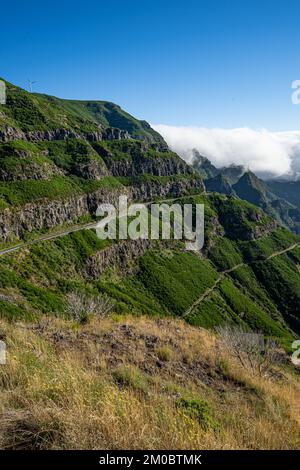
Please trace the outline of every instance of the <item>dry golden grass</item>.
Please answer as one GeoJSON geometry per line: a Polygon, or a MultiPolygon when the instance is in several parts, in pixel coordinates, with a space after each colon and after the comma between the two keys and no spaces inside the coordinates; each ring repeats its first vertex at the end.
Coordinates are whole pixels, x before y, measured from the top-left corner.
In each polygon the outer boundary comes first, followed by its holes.
{"type": "Polygon", "coordinates": [[[296,372],[284,369],[273,378],[253,377],[226,355],[220,357],[216,352],[216,337],[208,331],[191,327],[181,321],[117,316],[111,319],[93,320],[88,324],[80,327],[72,323],[53,319],[46,320],[38,325],[29,325],[0,323],[0,333],[7,343],[8,364],[0,367],[0,448],[59,449],[286,449],[299,448],[299,404],[300,382],[296,372]],[[203,422],[178,407],[178,401],[182,396],[207,401],[214,426],[205,426],[203,422]]]}

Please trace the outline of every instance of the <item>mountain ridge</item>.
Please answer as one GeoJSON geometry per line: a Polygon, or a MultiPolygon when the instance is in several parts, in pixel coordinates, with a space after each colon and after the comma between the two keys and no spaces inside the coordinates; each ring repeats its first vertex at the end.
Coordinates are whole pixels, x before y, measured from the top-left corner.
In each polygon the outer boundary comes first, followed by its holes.
{"type": "MultiPolygon", "coordinates": [[[[62,99],[44,94],[30,93],[5,81],[6,85],[6,104],[1,106],[0,127],[1,133],[0,138],[5,139],[5,133],[2,128],[7,124],[16,130],[22,131],[20,135],[27,136],[26,132],[43,131],[53,131],[59,129],[75,133],[75,135],[80,126],[84,134],[91,140],[101,138],[102,132],[108,129],[121,129],[125,132],[131,132],[131,137],[136,138],[143,139],[152,143],[157,143],[166,149],[167,146],[163,138],[155,131],[151,127],[146,121],[140,121],[136,119],[117,105],[111,102],[103,101],[72,100],[62,99]]],[[[34,134],[29,134],[29,140],[34,138],[34,134]]],[[[7,140],[10,134],[7,134],[7,140]]]]}
{"type": "Polygon", "coordinates": [[[65,223],[77,223],[80,217],[94,216],[97,205],[102,201],[115,200],[121,192],[128,194],[130,198],[142,200],[152,198],[154,192],[161,197],[198,192],[204,189],[202,179],[177,155],[169,150],[162,137],[144,121],[139,121],[124,111],[117,105],[103,101],[87,101],[63,100],[45,95],[32,94],[7,83],[7,105],[1,105],[0,124],[0,236],[7,241],[12,241],[38,230],[44,230],[65,223]]]}
{"type": "Polygon", "coordinates": [[[278,220],[284,226],[296,233],[300,234],[300,196],[296,196],[300,192],[300,188],[298,183],[274,181],[270,180],[264,181],[249,170],[245,171],[242,166],[234,165],[217,169],[206,157],[201,157],[199,153],[196,153],[191,166],[203,177],[207,190],[227,195],[231,194],[246,200],[260,207],[270,215],[278,220]],[[295,187],[299,191],[294,192],[295,187]],[[207,172],[206,168],[210,169],[207,172]]]}

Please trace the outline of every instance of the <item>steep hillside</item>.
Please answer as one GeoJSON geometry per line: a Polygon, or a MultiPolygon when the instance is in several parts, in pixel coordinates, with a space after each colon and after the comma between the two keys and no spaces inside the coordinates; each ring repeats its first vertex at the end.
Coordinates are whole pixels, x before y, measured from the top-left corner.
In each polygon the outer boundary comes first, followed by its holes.
{"type": "Polygon", "coordinates": [[[238,196],[242,199],[248,200],[250,202],[261,207],[267,207],[268,203],[276,199],[276,198],[268,189],[264,182],[257,177],[252,171],[248,171],[232,186],[238,196]]]}
{"type": "Polygon", "coordinates": [[[231,184],[235,184],[242,176],[245,172],[245,168],[241,165],[235,165],[233,164],[226,167],[221,167],[220,172],[231,184]]]}
{"type": "Polygon", "coordinates": [[[0,366],[0,449],[116,449],[271,448],[290,449],[299,447],[299,415],[297,405],[300,375],[287,356],[300,333],[300,238],[278,224],[288,215],[285,202],[273,196],[252,174],[247,173],[234,185],[239,167],[218,176],[210,162],[202,158],[203,176],[210,176],[206,192],[201,175],[168,149],[163,139],[144,122],[133,118],[116,105],[105,102],[81,102],[28,93],[8,83],[8,102],[0,108],[0,338],[7,346],[7,364],[0,366]],[[205,204],[205,242],[202,251],[187,251],[184,240],[100,240],[95,233],[95,213],[100,202],[117,203],[120,194],[132,201],[163,202],[167,204],[205,204]],[[227,327],[241,338],[256,338],[259,350],[255,357],[242,349],[242,363],[223,342],[227,327]]]}
{"type": "Polygon", "coordinates": [[[194,169],[206,180],[215,178],[217,176],[226,178],[231,185],[236,183],[240,177],[244,174],[245,168],[241,165],[235,165],[233,164],[226,167],[218,168],[213,165],[209,159],[203,156],[195,149],[193,149],[192,154],[192,159],[191,164],[194,169]]]}
{"type": "Polygon", "coordinates": [[[216,177],[219,173],[219,171],[210,161],[210,160],[203,156],[195,149],[193,149],[192,154],[192,167],[199,172],[204,179],[216,177]]]}
{"type": "Polygon", "coordinates": [[[261,377],[251,374],[251,370],[242,367],[223,347],[218,336],[205,330],[192,327],[180,320],[114,315],[110,318],[97,318],[79,328],[74,322],[61,320],[43,321],[35,325],[25,324],[11,325],[0,320],[1,335],[6,338],[10,354],[10,360],[6,367],[0,366],[0,449],[36,450],[47,449],[152,449],[299,449],[299,397],[300,387],[295,370],[285,365],[274,365],[267,375],[261,377]]]}
{"type": "Polygon", "coordinates": [[[148,200],[154,197],[176,196],[180,194],[197,193],[203,190],[202,179],[184,162],[174,153],[169,150],[161,137],[145,121],[139,121],[111,103],[103,102],[80,102],[64,100],[44,95],[31,94],[11,84],[7,84],[7,105],[1,105],[0,130],[0,241],[12,243],[19,239],[52,229],[60,225],[76,223],[93,216],[99,203],[115,201],[119,194],[127,194],[130,199],[148,200]]]}
{"type": "Polygon", "coordinates": [[[229,179],[225,177],[222,173],[221,173],[216,176],[205,180],[205,184],[206,190],[212,192],[216,192],[227,195],[234,194],[234,191],[231,184],[230,183],[229,179]]]}
{"type": "MultiPolygon", "coordinates": [[[[298,238],[280,228],[276,222],[254,206],[236,198],[213,195],[188,197],[204,190],[202,179],[174,153],[167,148],[158,134],[114,105],[103,102],[77,102],[30,94],[8,83],[7,104],[1,108],[2,141],[0,145],[0,233],[2,245],[0,312],[7,318],[39,318],[41,314],[68,315],[69,295],[78,289],[86,294],[101,293],[113,300],[116,311],[140,314],[179,316],[194,324],[209,327],[228,322],[260,330],[289,342],[294,332],[299,332],[298,252],[297,248],[298,238]],[[116,202],[119,194],[126,194],[130,200],[163,200],[176,197],[178,203],[204,203],[206,216],[206,237],[201,256],[187,252],[180,242],[154,242],[149,241],[106,243],[99,240],[93,231],[80,230],[91,221],[100,202],[116,202]],[[23,241],[17,251],[6,251],[16,241],[23,241]]],[[[276,200],[259,179],[248,171],[233,187],[238,195],[264,208],[273,215],[269,209],[276,200]]],[[[221,175],[217,180],[230,189],[230,182],[221,175]]]]}
{"type": "Polygon", "coordinates": [[[195,325],[211,327],[227,323],[242,325],[279,338],[285,345],[290,345],[294,332],[300,333],[300,276],[298,266],[300,259],[300,239],[286,230],[280,229],[276,223],[254,206],[234,198],[215,196],[186,197],[176,203],[204,203],[206,216],[205,246],[201,256],[185,250],[185,245],[178,241],[161,242],[148,240],[115,242],[99,240],[93,230],[77,232],[51,240],[43,240],[39,243],[29,243],[15,252],[10,252],[0,257],[1,290],[0,313],[7,318],[22,319],[36,319],[45,313],[64,317],[69,315],[69,294],[79,291],[91,295],[105,295],[113,301],[115,311],[121,313],[178,316],[195,325]]]}
{"type": "Polygon", "coordinates": [[[279,199],[278,196],[271,192],[267,184],[256,176],[255,174],[249,171],[244,174],[232,188],[239,197],[259,206],[270,215],[278,220],[283,225],[287,227],[296,233],[300,233],[300,210],[291,204],[286,200],[282,198],[279,199]]]}

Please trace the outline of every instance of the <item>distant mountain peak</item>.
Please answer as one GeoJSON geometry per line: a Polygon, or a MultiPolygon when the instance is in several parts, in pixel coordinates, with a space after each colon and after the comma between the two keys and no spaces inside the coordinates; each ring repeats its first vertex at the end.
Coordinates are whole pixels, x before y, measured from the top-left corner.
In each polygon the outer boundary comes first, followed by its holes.
{"type": "Polygon", "coordinates": [[[198,150],[193,148],[192,153],[192,166],[195,170],[199,172],[203,178],[211,178],[215,176],[219,173],[219,171],[211,162],[208,158],[200,154],[198,150]]]}
{"type": "Polygon", "coordinates": [[[233,185],[233,188],[237,194],[240,198],[248,200],[252,203],[260,206],[268,202],[268,199],[272,200],[271,194],[268,189],[264,182],[257,177],[252,171],[248,170],[241,177],[236,184],[233,185]],[[270,193],[270,197],[268,197],[268,193],[270,193]]]}
{"type": "Polygon", "coordinates": [[[205,186],[208,191],[213,192],[217,192],[223,194],[230,195],[234,193],[234,192],[228,178],[221,173],[218,174],[218,175],[205,181],[205,186]]]}

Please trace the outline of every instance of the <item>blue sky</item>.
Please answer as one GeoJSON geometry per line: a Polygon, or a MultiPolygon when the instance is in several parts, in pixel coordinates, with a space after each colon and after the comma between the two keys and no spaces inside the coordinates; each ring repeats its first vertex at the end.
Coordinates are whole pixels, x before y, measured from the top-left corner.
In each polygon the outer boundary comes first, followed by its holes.
{"type": "Polygon", "coordinates": [[[0,54],[0,76],[25,88],[27,78],[38,81],[34,90],[67,98],[86,99],[101,99],[114,101],[136,116],[158,124],[231,128],[246,126],[256,129],[265,128],[276,131],[298,129],[300,122],[300,107],[291,104],[291,82],[300,78],[300,20],[300,3],[292,0],[212,1],[127,0],[70,2],[53,0],[40,2],[27,0],[1,3],[0,54]]]}

